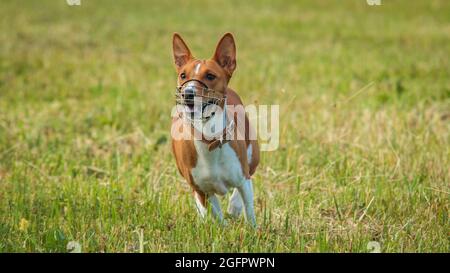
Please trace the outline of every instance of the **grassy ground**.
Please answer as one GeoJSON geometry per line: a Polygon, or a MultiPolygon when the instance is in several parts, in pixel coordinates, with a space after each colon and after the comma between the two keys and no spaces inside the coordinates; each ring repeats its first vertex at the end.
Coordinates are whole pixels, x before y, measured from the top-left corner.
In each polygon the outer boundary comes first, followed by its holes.
{"type": "Polygon", "coordinates": [[[450,108],[449,58],[450,46],[449,1],[382,1],[382,6],[368,6],[364,0],[346,1],[229,1],[129,1],[81,1],[81,7],[70,7],[63,1],[23,1],[1,0],[0,8],[0,252],[65,252],[68,241],[77,241],[85,252],[157,252],[180,251],[235,252],[368,252],[367,242],[378,241],[383,252],[449,252],[450,108]],[[174,31],[181,32],[197,56],[208,58],[219,38],[226,31],[234,32],[238,45],[238,68],[231,84],[247,103],[280,104],[280,146],[278,150],[264,153],[254,181],[258,230],[247,227],[243,220],[231,221],[224,229],[209,219],[203,223],[197,216],[189,189],[177,172],[169,146],[170,113],[176,77],[171,57],[171,36],[174,31]]]}

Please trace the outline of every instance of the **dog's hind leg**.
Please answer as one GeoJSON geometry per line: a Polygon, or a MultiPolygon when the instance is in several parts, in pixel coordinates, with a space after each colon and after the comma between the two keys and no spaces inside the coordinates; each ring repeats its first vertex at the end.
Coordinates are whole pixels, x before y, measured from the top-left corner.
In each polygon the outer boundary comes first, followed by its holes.
{"type": "Polygon", "coordinates": [[[256,227],[256,220],[254,212],[253,193],[252,185],[252,181],[250,179],[246,179],[242,185],[238,188],[239,192],[242,197],[244,205],[245,218],[252,226],[256,227]]]}
{"type": "Polygon", "coordinates": [[[238,218],[240,215],[242,211],[243,207],[243,201],[238,189],[236,188],[235,188],[229,200],[229,205],[227,211],[230,215],[236,218],[238,218]]]}

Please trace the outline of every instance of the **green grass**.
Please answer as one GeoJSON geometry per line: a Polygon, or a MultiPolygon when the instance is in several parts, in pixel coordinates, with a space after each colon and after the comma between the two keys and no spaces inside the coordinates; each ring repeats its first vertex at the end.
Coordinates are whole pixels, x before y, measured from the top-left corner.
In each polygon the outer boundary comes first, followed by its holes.
{"type": "Polygon", "coordinates": [[[70,7],[63,1],[22,1],[2,0],[0,8],[0,252],[65,252],[68,241],[78,241],[85,252],[157,252],[181,251],[232,252],[367,252],[367,242],[378,241],[383,252],[449,252],[450,104],[449,60],[450,46],[450,6],[448,1],[383,1],[381,6],[368,6],[365,1],[237,1],[134,1],[81,1],[81,7],[70,7]],[[176,76],[172,62],[171,34],[179,31],[199,58],[209,58],[220,35],[229,30],[235,34],[238,50],[238,67],[230,85],[239,92],[246,103],[280,104],[280,148],[273,152],[265,152],[254,179],[258,230],[253,230],[242,220],[229,220],[225,229],[210,219],[200,221],[189,188],[177,172],[169,141],[170,117],[176,76]]]}

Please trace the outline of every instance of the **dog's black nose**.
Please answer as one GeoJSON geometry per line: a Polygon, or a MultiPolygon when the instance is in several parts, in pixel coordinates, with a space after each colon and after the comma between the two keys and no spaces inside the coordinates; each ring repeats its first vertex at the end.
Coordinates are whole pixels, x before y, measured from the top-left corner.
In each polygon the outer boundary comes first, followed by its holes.
{"type": "Polygon", "coordinates": [[[185,88],[183,92],[183,96],[184,100],[188,102],[192,102],[193,104],[194,95],[195,97],[195,92],[194,88],[188,87],[186,88],[185,88]]]}

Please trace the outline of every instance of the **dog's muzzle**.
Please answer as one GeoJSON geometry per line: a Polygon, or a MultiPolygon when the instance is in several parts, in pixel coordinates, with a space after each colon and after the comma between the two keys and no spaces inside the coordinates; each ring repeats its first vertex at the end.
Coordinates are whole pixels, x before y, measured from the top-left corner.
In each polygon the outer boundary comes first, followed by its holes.
{"type": "Polygon", "coordinates": [[[218,111],[222,102],[225,101],[226,96],[221,93],[209,88],[204,82],[194,79],[186,81],[181,85],[176,88],[176,93],[175,95],[178,113],[182,112],[187,119],[194,120],[200,120],[202,121],[207,120],[215,115],[216,111],[218,111]],[[199,83],[192,85],[187,84],[191,82],[199,83]]]}

